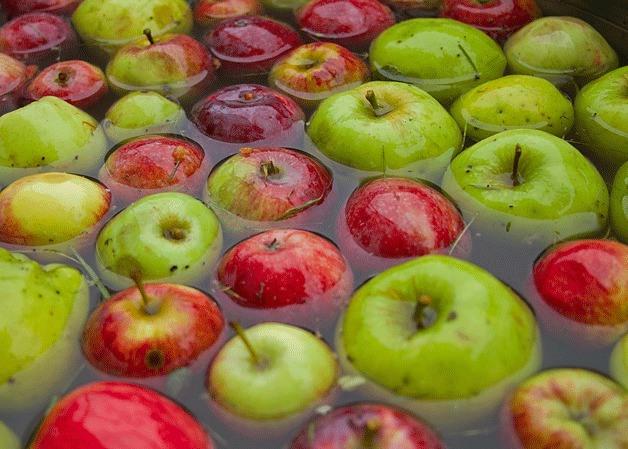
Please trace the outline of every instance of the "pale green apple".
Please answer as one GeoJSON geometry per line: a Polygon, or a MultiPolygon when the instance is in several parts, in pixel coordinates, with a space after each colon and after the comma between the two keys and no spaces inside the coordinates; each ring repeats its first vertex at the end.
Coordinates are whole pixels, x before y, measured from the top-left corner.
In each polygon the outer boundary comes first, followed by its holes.
{"type": "Polygon", "coordinates": [[[603,160],[618,165],[628,161],[628,66],[622,66],[588,83],[579,91],[574,100],[575,118],[575,128],[581,139],[588,147],[591,153],[603,160]]]}
{"type": "Polygon", "coordinates": [[[417,86],[428,92],[447,107],[461,94],[487,81],[501,77],[506,67],[506,59],[500,46],[485,33],[471,26],[455,20],[444,18],[417,18],[399,22],[383,31],[371,44],[369,55],[372,77],[375,79],[406,82],[417,86]]]}
{"type": "Polygon", "coordinates": [[[375,276],[354,293],[344,315],[337,325],[336,348],[342,366],[348,374],[366,378],[365,393],[378,399],[394,403],[414,412],[442,431],[461,430],[478,425],[497,409],[508,392],[540,367],[541,359],[540,333],[533,312],[522,298],[491,274],[469,262],[443,255],[427,255],[391,268],[375,276]]]}
{"type": "Polygon", "coordinates": [[[187,34],[192,30],[193,22],[192,13],[189,3],[183,0],[84,0],[75,11],[72,17],[72,24],[83,41],[90,46],[99,48],[110,55],[114,53],[121,47],[142,37],[145,29],[149,28],[155,37],[168,33],[178,33],[187,34]]]}
{"type": "Polygon", "coordinates": [[[623,387],[628,389],[628,334],[625,334],[615,345],[611,354],[610,361],[610,372],[613,378],[623,386],[623,387]]]}
{"type": "Polygon", "coordinates": [[[618,238],[624,243],[628,244],[628,161],[620,166],[615,175],[611,186],[610,197],[610,212],[611,226],[618,238]]]}
{"type": "Polygon", "coordinates": [[[324,155],[337,162],[360,170],[409,175],[438,183],[450,160],[462,148],[462,134],[454,119],[436,100],[424,91],[413,85],[388,81],[373,81],[334,95],[324,100],[312,116],[306,132],[314,144],[324,155]]]}
{"type": "Polygon", "coordinates": [[[66,171],[82,174],[94,174],[102,164],[107,149],[106,138],[101,126],[92,116],[56,97],[49,96],[36,101],[26,106],[0,116],[0,188],[25,175],[49,171],[66,171]]]}
{"type": "Polygon", "coordinates": [[[216,215],[199,200],[189,195],[176,192],[168,192],[146,196],[135,202],[115,216],[105,225],[97,237],[96,246],[96,264],[104,284],[118,291],[134,285],[133,276],[140,276],[144,282],[165,282],[198,285],[211,270],[221,253],[223,241],[222,229],[216,215]]]}
{"type": "Polygon", "coordinates": [[[41,265],[22,254],[9,252],[0,247],[0,289],[3,293],[0,308],[0,393],[0,413],[25,411],[32,407],[45,405],[53,396],[61,393],[70,385],[81,366],[80,338],[89,308],[89,293],[87,281],[78,269],[59,264],[41,265]]]}
{"type": "Polygon", "coordinates": [[[19,440],[18,436],[5,424],[0,420],[0,447],[4,449],[19,449],[22,447],[19,440]]]}
{"type": "Polygon", "coordinates": [[[513,129],[537,129],[562,137],[570,131],[574,122],[574,110],[570,100],[566,97],[550,82],[542,78],[526,75],[508,75],[482,84],[461,95],[452,105],[450,112],[466,135],[474,141],[478,141],[503,131],[513,129]]]}
{"type": "Polygon", "coordinates": [[[480,233],[498,237],[502,243],[535,245],[542,249],[551,244],[569,238],[601,235],[607,228],[609,211],[609,193],[604,180],[593,164],[568,142],[544,131],[522,129],[505,131],[483,140],[464,150],[451,163],[444,175],[441,186],[460,208],[467,220],[473,219],[472,227],[480,233]],[[517,150],[521,151],[516,165],[517,150]]]}

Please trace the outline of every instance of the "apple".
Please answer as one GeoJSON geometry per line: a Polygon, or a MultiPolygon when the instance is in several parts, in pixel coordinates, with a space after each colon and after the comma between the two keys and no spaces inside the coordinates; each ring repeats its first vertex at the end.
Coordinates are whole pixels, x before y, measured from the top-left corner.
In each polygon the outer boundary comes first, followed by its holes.
{"type": "Polygon", "coordinates": [[[576,368],[555,368],[546,370],[528,379],[514,391],[503,407],[500,425],[505,447],[516,449],[550,448],[590,448],[618,449],[625,448],[628,434],[628,396],[625,389],[605,376],[592,371],[576,368]]]}
{"type": "Polygon", "coordinates": [[[113,91],[119,95],[123,95],[133,90],[151,90],[175,98],[181,97],[181,101],[195,99],[198,93],[204,90],[215,78],[212,58],[208,51],[196,39],[184,34],[165,34],[153,38],[151,30],[147,28],[144,32],[146,37],[128,44],[119,49],[108,62],[106,69],[107,78],[113,91]]]}
{"type": "Polygon", "coordinates": [[[147,388],[124,382],[94,382],[80,386],[57,401],[44,418],[32,438],[29,449],[73,449],[80,447],[87,449],[104,449],[116,447],[121,448],[132,444],[134,449],[214,449],[215,445],[200,423],[183,408],[166,397],[147,388]]]}
{"type": "Polygon", "coordinates": [[[400,20],[405,20],[418,17],[432,17],[436,15],[440,6],[441,6],[444,0],[384,0],[381,2],[390,7],[398,18],[400,20]]]}
{"type": "Polygon", "coordinates": [[[205,44],[210,50],[214,57],[220,61],[220,73],[226,76],[232,76],[255,75],[268,73],[276,61],[292,49],[302,44],[302,40],[299,34],[292,28],[286,24],[261,15],[249,15],[223,20],[205,35],[205,44]]]}
{"type": "Polygon", "coordinates": [[[455,121],[437,101],[423,90],[413,85],[386,81],[373,81],[334,95],[324,100],[312,116],[306,132],[318,150],[326,156],[338,163],[360,170],[410,176],[438,183],[450,160],[462,147],[461,131],[455,121]]]}
{"type": "Polygon", "coordinates": [[[72,249],[81,250],[87,248],[92,244],[99,229],[112,207],[111,193],[107,187],[86,177],[67,173],[50,172],[25,176],[13,182],[0,192],[0,242],[7,244],[16,250],[32,249],[40,251],[53,250],[72,255],[72,249]]]}
{"type": "Polygon", "coordinates": [[[295,14],[298,9],[308,3],[311,0],[261,0],[262,8],[265,14],[271,17],[284,22],[296,24],[295,14]]]}
{"type": "Polygon", "coordinates": [[[586,22],[575,17],[563,16],[547,16],[535,20],[526,25],[510,37],[504,45],[509,71],[514,74],[526,74],[544,77],[557,84],[566,84],[573,82],[581,86],[594,79],[618,67],[618,55],[601,34],[586,22]]]}
{"type": "Polygon", "coordinates": [[[267,322],[248,328],[245,332],[237,322],[231,324],[238,334],[224,345],[212,361],[207,371],[206,386],[209,396],[209,405],[214,414],[227,425],[238,430],[239,434],[257,439],[261,433],[265,439],[284,434],[292,427],[310,418],[316,408],[333,402],[339,372],[336,358],[332,350],[321,338],[310,332],[295,326],[272,322],[267,322]]]}
{"type": "Polygon", "coordinates": [[[474,264],[445,255],[426,255],[388,269],[372,278],[355,292],[338,324],[335,347],[345,373],[363,377],[366,382],[362,387],[363,393],[388,403],[395,404],[420,416],[441,432],[456,432],[481,427],[497,409],[509,391],[540,367],[541,358],[540,334],[532,311],[522,298],[491,274],[474,264]]]}
{"type": "Polygon", "coordinates": [[[0,361],[0,413],[16,414],[34,407],[45,406],[53,396],[62,392],[69,386],[79,372],[81,365],[79,338],[89,310],[89,293],[87,281],[80,271],[72,267],[59,264],[50,264],[43,266],[20,253],[12,253],[0,247],[0,289],[3,293],[0,320],[0,361]]]}
{"type": "Polygon", "coordinates": [[[19,449],[22,447],[19,439],[17,435],[7,425],[0,421],[0,444],[3,449],[19,449]]]}
{"type": "Polygon", "coordinates": [[[125,141],[112,149],[99,172],[98,178],[111,189],[112,194],[118,203],[129,204],[147,195],[169,191],[176,191],[194,196],[200,194],[209,173],[211,162],[202,147],[198,143],[179,135],[149,135],[151,134],[125,141]]]}
{"type": "Polygon", "coordinates": [[[296,20],[300,29],[311,39],[335,43],[355,52],[366,52],[373,39],[387,28],[395,24],[395,18],[393,13],[388,7],[376,0],[311,0],[295,12],[296,20]]]}
{"type": "Polygon", "coordinates": [[[232,18],[258,14],[262,11],[260,0],[199,0],[193,11],[194,22],[202,26],[209,27],[216,26],[221,20],[232,18]]]}
{"type": "Polygon", "coordinates": [[[444,175],[441,186],[464,213],[467,221],[474,217],[472,228],[480,233],[497,237],[502,245],[524,244],[541,250],[551,244],[570,238],[601,235],[606,229],[608,222],[609,200],[608,190],[602,177],[595,167],[572,145],[560,138],[543,131],[524,129],[505,131],[483,140],[468,148],[454,158],[444,175]]]}
{"type": "Polygon", "coordinates": [[[575,128],[580,139],[585,143],[589,153],[601,160],[616,166],[628,161],[628,111],[626,107],[625,93],[628,88],[628,66],[624,66],[611,71],[588,83],[576,94],[574,105],[576,123],[575,128]]]}
{"type": "Polygon", "coordinates": [[[384,30],[372,43],[369,54],[370,65],[373,79],[399,81],[416,85],[430,94],[445,106],[449,106],[461,94],[487,81],[501,77],[506,67],[506,58],[500,46],[486,34],[471,26],[452,19],[442,18],[417,18],[400,22],[384,30]]]}
{"type": "Polygon", "coordinates": [[[209,362],[212,349],[217,347],[225,326],[225,319],[219,307],[209,296],[194,288],[176,284],[142,284],[138,278],[137,286],[122,291],[101,302],[91,314],[84,328],[82,342],[83,353],[88,362],[96,369],[109,375],[143,379],[165,376],[180,368],[196,365],[206,367],[209,362]]]}
{"type": "Polygon", "coordinates": [[[146,134],[165,133],[175,133],[179,131],[186,116],[185,112],[179,103],[154,91],[133,91],[120,98],[107,109],[103,122],[104,131],[110,141],[116,143],[129,138],[146,134]]]}
{"type": "Polygon", "coordinates": [[[440,438],[430,427],[414,416],[402,409],[379,403],[368,402],[357,404],[351,404],[336,408],[328,413],[317,417],[301,430],[290,442],[286,449],[345,449],[358,448],[385,449],[445,449],[445,445],[440,438]]]}
{"type": "Polygon", "coordinates": [[[122,47],[144,37],[143,33],[145,29],[150,29],[154,37],[158,37],[164,34],[187,34],[191,32],[193,24],[192,10],[188,2],[184,0],[146,0],[130,2],[126,0],[83,0],[72,16],[72,24],[83,41],[87,46],[97,50],[96,52],[109,57],[122,47]]]}
{"type": "Polygon", "coordinates": [[[351,268],[339,250],[332,242],[321,236],[308,231],[296,229],[271,229],[241,241],[227,251],[220,259],[216,271],[217,292],[213,295],[218,299],[226,298],[221,302],[228,316],[237,316],[240,321],[249,322],[272,321],[297,325],[313,330],[320,330],[335,322],[340,311],[353,289],[353,276],[351,268]]]}
{"type": "Polygon", "coordinates": [[[26,175],[50,171],[66,171],[78,174],[91,174],[101,165],[107,149],[106,138],[101,126],[92,116],[56,97],[45,97],[30,104],[0,116],[0,188],[26,175]]]}
{"type": "Polygon", "coordinates": [[[20,61],[4,53],[0,53],[0,115],[13,110],[18,107],[18,101],[21,96],[21,92],[23,87],[27,81],[37,70],[36,66],[27,66],[20,61]]]}
{"type": "Polygon", "coordinates": [[[603,239],[580,239],[566,242],[551,248],[536,262],[532,271],[529,294],[538,315],[548,331],[578,347],[601,347],[610,345],[628,330],[628,246],[619,242],[603,239]]]}
{"type": "Polygon", "coordinates": [[[614,232],[622,242],[628,244],[628,161],[620,166],[615,175],[611,186],[610,197],[610,216],[611,226],[614,232]]]}
{"type": "Polygon", "coordinates": [[[76,8],[80,4],[82,0],[2,0],[1,5],[8,17],[14,17],[22,14],[34,12],[47,12],[62,15],[70,15],[76,8]]]}
{"type": "Polygon", "coordinates": [[[498,42],[502,44],[515,32],[530,22],[542,16],[542,12],[535,0],[443,0],[439,13],[439,17],[445,17],[461,21],[481,30],[498,42]]]}
{"type": "Polygon", "coordinates": [[[218,259],[222,249],[222,228],[215,214],[200,201],[187,194],[175,192],[165,192],[146,196],[135,202],[110,219],[101,230],[97,238],[95,260],[97,269],[104,283],[115,290],[125,289],[133,285],[132,276],[140,275],[143,281],[155,283],[165,282],[198,285],[213,266],[218,259]]]}
{"type": "Polygon", "coordinates": [[[566,97],[550,82],[542,78],[529,75],[510,75],[489,81],[462,94],[451,106],[450,113],[467,136],[476,142],[503,131],[513,129],[537,129],[562,137],[570,131],[574,123],[574,109],[570,100],[566,97]]]}
{"type": "Polygon", "coordinates": [[[324,99],[336,93],[351,89],[370,80],[370,72],[366,63],[352,52],[342,46],[329,42],[313,42],[296,47],[285,56],[274,64],[269,73],[269,86],[291,97],[304,108],[313,109],[324,99]]]}
{"type": "Polygon", "coordinates": [[[610,359],[610,372],[614,379],[625,388],[628,388],[628,334],[625,334],[615,345],[612,351],[610,359]]]}
{"type": "Polygon", "coordinates": [[[45,68],[34,76],[24,90],[23,98],[29,102],[37,100],[47,96],[55,96],[78,108],[86,109],[100,102],[108,92],[107,80],[104,73],[99,67],[82,60],[68,60],[55,63],[45,68]]]}

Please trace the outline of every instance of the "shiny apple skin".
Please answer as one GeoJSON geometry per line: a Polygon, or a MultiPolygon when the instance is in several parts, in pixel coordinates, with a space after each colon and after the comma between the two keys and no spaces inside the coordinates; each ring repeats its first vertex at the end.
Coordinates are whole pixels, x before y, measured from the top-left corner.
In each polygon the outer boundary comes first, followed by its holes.
{"type": "Polygon", "coordinates": [[[194,8],[193,15],[195,23],[207,27],[215,26],[223,20],[248,15],[253,15],[261,13],[261,5],[260,0],[200,0],[194,8]]]}
{"type": "Polygon", "coordinates": [[[56,63],[45,68],[34,77],[24,90],[24,100],[28,102],[35,101],[46,96],[55,96],[79,108],[84,109],[94,105],[101,101],[108,91],[107,81],[104,73],[99,67],[82,60],[69,60],[56,63]]]}
{"type": "Polygon", "coordinates": [[[28,449],[116,449],[128,447],[131,441],[133,449],[214,449],[215,445],[203,428],[192,415],[171,400],[149,389],[131,384],[119,382],[94,382],[77,388],[54,404],[52,408],[43,420],[28,449]]]}
{"type": "Polygon", "coordinates": [[[19,101],[21,97],[23,87],[28,80],[37,70],[37,66],[27,66],[20,61],[4,53],[0,53],[0,115],[19,107],[19,101]]]}
{"type": "Polygon", "coordinates": [[[220,61],[220,73],[227,76],[240,76],[267,73],[278,59],[291,50],[303,43],[301,37],[294,29],[283,23],[270,18],[258,15],[246,16],[223,20],[205,36],[205,43],[214,57],[220,61]]]}
{"type": "Polygon", "coordinates": [[[75,10],[82,0],[2,0],[2,6],[6,12],[7,16],[11,18],[22,14],[34,12],[47,12],[62,15],[70,15],[75,10]]]}

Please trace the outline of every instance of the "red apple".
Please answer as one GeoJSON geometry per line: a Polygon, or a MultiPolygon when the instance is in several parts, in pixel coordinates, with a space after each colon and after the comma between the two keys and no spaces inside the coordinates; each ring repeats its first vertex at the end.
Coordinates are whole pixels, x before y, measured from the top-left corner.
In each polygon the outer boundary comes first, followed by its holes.
{"type": "Polygon", "coordinates": [[[444,0],[439,12],[439,16],[454,19],[480,29],[497,41],[502,44],[516,31],[533,20],[543,15],[535,0],[444,0]]]}
{"type": "Polygon", "coordinates": [[[0,115],[10,111],[18,107],[17,102],[21,96],[22,89],[26,82],[37,70],[36,66],[27,66],[18,60],[4,53],[0,53],[0,115]]]}
{"type": "Polygon", "coordinates": [[[536,262],[532,271],[529,289],[529,295],[541,321],[549,331],[575,345],[588,347],[605,346],[612,343],[628,330],[628,245],[616,241],[600,239],[582,239],[564,243],[552,248],[536,262]]]}
{"type": "Polygon", "coordinates": [[[538,449],[542,448],[571,449],[597,448],[602,449],[625,449],[628,442],[628,396],[625,389],[609,378],[591,371],[575,368],[558,368],[546,370],[530,378],[517,388],[503,407],[501,418],[501,430],[505,449],[538,449]]]}
{"type": "Polygon", "coordinates": [[[199,144],[182,136],[174,135],[145,135],[124,142],[112,150],[107,158],[98,175],[99,179],[110,188],[114,198],[124,204],[129,204],[146,195],[169,191],[175,191],[195,195],[200,194],[209,172],[211,161],[199,144]]]}
{"type": "Polygon", "coordinates": [[[274,64],[269,74],[269,85],[292,98],[299,104],[305,108],[313,109],[324,99],[336,93],[351,89],[370,80],[370,70],[365,62],[346,48],[331,42],[315,42],[296,47],[285,56],[274,64]]]}
{"type": "Polygon", "coordinates": [[[220,62],[220,70],[222,74],[229,76],[237,76],[267,73],[278,59],[288,52],[302,43],[301,37],[294,29],[283,23],[267,17],[258,15],[247,16],[223,20],[212,30],[206,35],[205,42],[212,53],[220,62]]]}
{"type": "Polygon", "coordinates": [[[169,399],[149,389],[132,384],[117,382],[94,382],[77,388],[54,404],[41,423],[29,445],[29,449],[109,449],[131,447],[135,449],[214,449],[215,445],[199,422],[184,409],[169,399]]]}
{"type": "Polygon", "coordinates": [[[367,51],[372,40],[384,30],[395,23],[394,13],[388,7],[376,0],[312,0],[299,9],[296,13],[296,19],[301,30],[314,40],[332,42],[357,52],[363,52],[367,51]]]}
{"type": "Polygon", "coordinates": [[[82,0],[3,0],[0,2],[8,17],[14,17],[22,14],[34,12],[47,12],[62,15],[69,15],[73,13],[82,0]]]}
{"type": "Polygon", "coordinates": [[[227,315],[235,316],[247,326],[264,321],[273,321],[297,325],[313,330],[318,330],[334,323],[342,307],[353,290],[353,275],[348,263],[335,245],[324,237],[305,230],[289,229],[274,229],[255,235],[240,242],[226,252],[219,262],[216,276],[219,289],[227,298],[222,303],[227,315]]]}
{"type": "Polygon", "coordinates": [[[261,5],[259,0],[200,0],[196,5],[193,11],[194,22],[202,26],[215,26],[222,20],[254,14],[259,14],[261,11],[261,5]]]}
{"type": "Polygon", "coordinates": [[[382,449],[445,449],[445,445],[437,434],[427,425],[409,413],[401,409],[387,405],[375,403],[364,403],[347,405],[337,408],[326,414],[318,417],[305,426],[292,440],[287,449],[348,449],[359,448],[382,449]]]}
{"type": "Polygon", "coordinates": [[[108,91],[107,81],[104,73],[99,67],[82,60],[69,60],[52,64],[37,74],[25,88],[23,96],[27,102],[35,101],[46,96],[55,96],[77,107],[84,109],[94,105],[101,101],[108,91]]]}

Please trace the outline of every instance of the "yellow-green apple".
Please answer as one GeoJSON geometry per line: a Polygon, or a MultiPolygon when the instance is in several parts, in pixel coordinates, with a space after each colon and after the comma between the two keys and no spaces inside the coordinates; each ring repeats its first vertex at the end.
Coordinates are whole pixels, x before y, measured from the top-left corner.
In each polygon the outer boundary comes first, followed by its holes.
{"type": "Polygon", "coordinates": [[[490,273],[471,263],[445,255],[426,255],[388,269],[372,278],[355,292],[338,324],[335,346],[342,367],[347,374],[362,377],[365,381],[360,388],[364,394],[413,412],[441,431],[456,432],[484,426],[511,390],[540,367],[541,359],[540,335],[533,312],[524,300],[490,273]]]}
{"type": "Polygon", "coordinates": [[[611,354],[609,366],[610,373],[616,381],[620,383],[624,388],[628,388],[628,334],[625,334],[615,345],[611,354]]]}
{"type": "Polygon", "coordinates": [[[72,267],[59,264],[51,264],[43,266],[19,253],[12,253],[0,247],[0,289],[3,293],[0,319],[0,413],[20,413],[30,408],[45,406],[54,395],[62,393],[72,382],[81,369],[80,335],[89,310],[89,293],[87,281],[80,271],[72,267]]]}
{"type": "Polygon", "coordinates": [[[621,165],[615,174],[612,182],[610,194],[610,214],[611,226],[616,236],[624,243],[628,244],[628,161],[621,165]]]}
{"type": "Polygon", "coordinates": [[[0,116],[0,188],[24,176],[40,172],[63,171],[79,174],[93,174],[100,166],[107,150],[106,138],[100,124],[89,114],[56,97],[45,97],[30,104],[0,116]]]}
{"type": "Polygon", "coordinates": [[[194,22],[202,26],[209,27],[216,26],[221,20],[232,18],[261,13],[261,4],[260,0],[199,0],[193,11],[194,22]]]}
{"type": "Polygon", "coordinates": [[[306,132],[321,153],[338,163],[361,170],[404,175],[438,183],[450,160],[462,147],[461,131],[455,121],[437,101],[423,90],[413,85],[388,81],[372,81],[350,90],[333,95],[322,102],[311,118],[306,132]]]}
{"type": "Polygon", "coordinates": [[[515,449],[560,448],[624,449],[628,441],[628,395],[623,387],[605,376],[595,372],[578,368],[555,368],[543,371],[528,379],[518,387],[503,406],[500,426],[504,447],[515,449]]]}
{"type": "Polygon", "coordinates": [[[0,420],[0,444],[3,449],[20,449],[22,446],[18,437],[13,430],[0,420]]]}
{"type": "Polygon", "coordinates": [[[97,237],[95,258],[96,266],[104,283],[115,290],[127,288],[134,284],[132,277],[140,276],[143,281],[155,283],[164,282],[192,285],[199,285],[206,274],[211,271],[221,252],[223,243],[222,228],[215,214],[199,200],[187,194],[176,192],[165,192],[145,196],[124,209],[107,222],[97,237]]]}
{"type": "Polygon", "coordinates": [[[500,46],[483,32],[471,26],[455,20],[446,18],[418,18],[400,22],[384,30],[372,43],[369,54],[370,63],[373,79],[399,81],[416,85],[429,93],[445,106],[449,106],[461,94],[487,81],[501,77],[506,67],[506,59],[500,46]]]}
{"type": "Polygon", "coordinates": [[[570,238],[601,235],[607,228],[609,211],[609,194],[604,180],[593,164],[568,142],[551,134],[538,130],[521,129],[502,132],[481,141],[466,149],[454,158],[444,175],[441,186],[453,199],[468,220],[475,216],[472,228],[483,234],[498,237],[502,245],[527,245],[540,251],[553,243],[570,238]]]}
{"type": "Polygon", "coordinates": [[[269,73],[269,86],[289,96],[304,108],[313,109],[324,99],[336,93],[351,89],[370,80],[370,72],[366,63],[360,58],[346,48],[331,42],[321,41],[301,45],[295,48],[274,64],[269,73]]]}
{"type": "Polygon", "coordinates": [[[503,131],[514,129],[537,129],[562,137],[570,131],[574,123],[574,109],[570,100],[548,80],[530,75],[508,75],[482,84],[461,95],[450,108],[450,113],[467,136],[473,140],[478,141],[503,131]]]}

